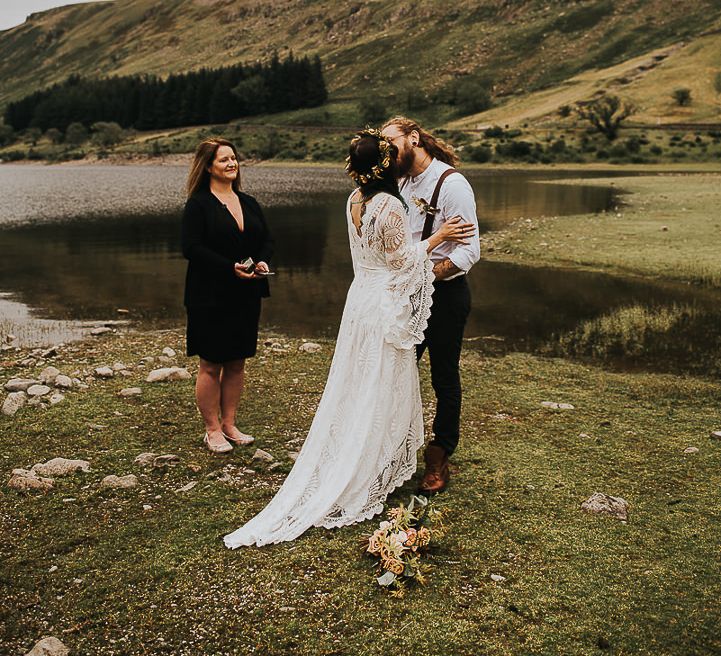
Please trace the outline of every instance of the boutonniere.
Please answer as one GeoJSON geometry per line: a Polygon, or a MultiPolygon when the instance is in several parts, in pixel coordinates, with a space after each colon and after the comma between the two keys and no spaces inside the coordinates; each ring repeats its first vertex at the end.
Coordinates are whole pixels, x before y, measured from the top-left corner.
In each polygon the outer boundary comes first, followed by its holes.
{"type": "Polygon", "coordinates": [[[437,207],[432,207],[425,199],[412,196],[412,200],[417,207],[425,214],[431,214],[435,215],[439,211],[437,207]]]}

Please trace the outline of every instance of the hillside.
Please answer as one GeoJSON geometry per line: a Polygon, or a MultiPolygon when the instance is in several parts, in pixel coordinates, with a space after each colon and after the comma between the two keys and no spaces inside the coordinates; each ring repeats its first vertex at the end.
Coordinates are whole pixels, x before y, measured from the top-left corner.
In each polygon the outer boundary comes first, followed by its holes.
{"type": "MultiPolygon", "coordinates": [[[[712,0],[668,2],[664,0],[592,0],[581,2],[562,0],[486,0],[478,3],[469,0],[385,3],[380,0],[337,2],[329,0],[119,0],[70,6],[35,14],[25,24],[0,33],[0,106],[74,73],[96,76],[139,73],[166,73],[268,59],[273,52],[321,55],[332,100],[357,99],[376,93],[396,107],[410,95],[421,98],[429,91],[441,98],[456,79],[491,79],[497,102],[506,113],[506,102],[536,100],[546,97],[526,94],[562,84],[561,90],[576,88],[579,93],[610,81],[593,79],[598,72],[662,48],[677,54],[668,57],[689,84],[696,84],[696,57],[706,58],[711,80],[713,67],[719,67],[719,38],[700,36],[721,25],[721,3],[712,0]]],[[[625,86],[641,107],[650,85],[673,86],[677,79],[664,79],[665,63],[652,73],[625,86]]],[[[694,107],[689,120],[709,120],[718,97],[702,91],[707,107],[694,107]]],[[[647,119],[669,108],[649,104],[647,119]]]]}

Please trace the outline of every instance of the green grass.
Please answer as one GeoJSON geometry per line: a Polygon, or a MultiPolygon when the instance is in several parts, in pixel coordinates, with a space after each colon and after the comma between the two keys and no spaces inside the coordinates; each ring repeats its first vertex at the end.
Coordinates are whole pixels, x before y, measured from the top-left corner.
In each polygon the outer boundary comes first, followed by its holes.
{"type": "Polygon", "coordinates": [[[506,231],[489,235],[485,245],[493,250],[492,257],[530,262],[581,266],[693,282],[717,287],[721,285],[721,262],[718,257],[718,244],[721,237],[721,224],[716,209],[721,198],[719,173],[693,174],[669,174],[638,177],[562,181],[568,184],[599,185],[613,186],[624,192],[616,212],[565,217],[543,217],[518,222],[506,231]]]}
{"type": "MultiPolygon", "coordinates": [[[[285,355],[262,348],[249,367],[249,387],[241,406],[241,427],[258,436],[257,446],[271,451],[283,465],[274,472],[250,462],[254,446],[225,457],[210,456],[200,444],[201,428],[193,402],[192,381],[153,385],[144,383],[144,369],[134,368],[132,377],[100,382],[47,410],[22,409],[14,418],[0,417],[4,472],[58,456],[91,460],[93,472],[57,481],[56,489],[44,496],[22,495],[2,487],[0,652],[24,653],[43,635],[57,635],[77,654],[377,654],[380,650],[428,655],[607,654],[625,654],[713,654],[720,650],[717,559],[721,530],[720,478],[721,445],[707,436],[719,426],[719,385],[699,378],[644,374],[614,374],[579,364],[524,355],[495,358],[467,349],[462,364],[465,395],[461,446],[454,457],[454,480],[440,501],[449,509],[450,532],[433,550],[431,583],[400,600],[390,599],[374,583],[370,560],[362,558],[357,541],[373,527],[374,521],[336,531],[313,529],[295,542],[258,549],[225,550],[220,538],[264,507],[292,465],[285,452],[297,449],[307,430],[326,377],[333,343],[325,340],[321,354],[298,354],[299,340],[283,340],[291,346],[285,355]],[[581,513],[579,503],[596,491],[622,496],[632,505],[628,523],[581,513]],[[182,463],[165,473],[145,474],[131,463],[143,451],[179,454],[182,463]],[[98,483],[106,474],[138,473],[142,485],[126,492],[99,492],[98,483]],[[240,475],[235,487],[211,477],[227,465],[252,467],[257,473],[240,475]],[[546,399],[573,403],[575,411],[551,412],[539,406],[546,399]],[[141,398],[121,399],[116,391],[131,384],[144,387],[141,398]],[[173,491],[191,480],[199,484],[183,496],[173,491]],[[697,455],[681,453],[690,444],[701,449],[697,455]],[[491,582],[491,572],[507,577],[504,583],[491,582]]],[[[182,350],[181,331],[130,334],[64,347],[53,364],[65,372],[120,360],[130,365],[168,345],[182,350]]],[[[16,365],[17,355],[2,362],[2,379],[37,372],[16,365]]],[[[431,396],[426,365],[422,366],[423,392],[429,408],[431,396]]],[[[392,498],[405,501],[411,485],[392,498]]]]}

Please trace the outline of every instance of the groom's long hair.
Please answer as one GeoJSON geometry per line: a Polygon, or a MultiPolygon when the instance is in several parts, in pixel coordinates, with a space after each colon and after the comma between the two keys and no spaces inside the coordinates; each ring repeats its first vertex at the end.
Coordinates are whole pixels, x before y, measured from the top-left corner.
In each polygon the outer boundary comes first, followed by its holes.
{"type": "Polygon", "coordinates": [[[437,138],[425,130],[416,122],[403,116],[397,116],[387,121],[383,126],[383,129],[392,125],[398,127],[404,135],[408,135],[414,130],[418,132],[419,136],[418,146],[422,147],[433,157],[453,167],[457,167],[460,163],[460,159],[452,146],[437,138]]]}

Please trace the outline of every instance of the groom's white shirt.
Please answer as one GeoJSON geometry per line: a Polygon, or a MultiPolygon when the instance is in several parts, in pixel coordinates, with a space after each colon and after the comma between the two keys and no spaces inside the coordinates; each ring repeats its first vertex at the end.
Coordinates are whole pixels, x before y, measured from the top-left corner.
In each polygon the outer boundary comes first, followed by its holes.
{"type": "MultiPolygon", "coordinates": [[[[432,230],[434,234],[445,221],[456,216],[461,216],[465,222],[472,223],[475,227],[475,234],[466,245],[450,242],[443,242],[431,252],[431,259],[434,264],[447,258],[462,271],[446,279],[451,279],[465,274],[480,258],[480,242],[475,200],[473,190],[464,176],[459,173],[453,173],[445,179],[441,188],[438,203],[439,211],[435,216],[432,230]]],[[[416,177],[407,177],[399,181],[401,194],[408,206],[413,242],[420,243],[426,215],[413,199],[420,199],[430,203],[437,181],[443,172],[452,167],[434,158],[426,169],[416,177]]]]}

